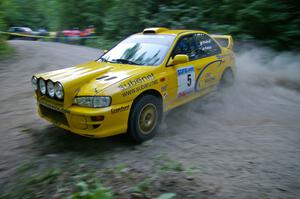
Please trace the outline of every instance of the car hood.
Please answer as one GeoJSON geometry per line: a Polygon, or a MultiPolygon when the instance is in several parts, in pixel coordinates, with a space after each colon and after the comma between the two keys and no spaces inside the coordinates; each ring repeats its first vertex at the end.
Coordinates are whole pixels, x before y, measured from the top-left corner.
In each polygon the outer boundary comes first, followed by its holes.
{"type": "Polygon", "coordinates": [[[76,95],[87,96],[101,95],[101,92],[108,87],[130,77],[147,71],[151,69],[151,67],[139,66],[120,64],[116,64],[93,61],[76,66],[64,69],[58,70],[43,74],[39,76],[46,80],[50,80],[54,82],[59,82],[63,84],[65,95],[65,106],[69,106],[72,105],[73,99],[76,95]]]}

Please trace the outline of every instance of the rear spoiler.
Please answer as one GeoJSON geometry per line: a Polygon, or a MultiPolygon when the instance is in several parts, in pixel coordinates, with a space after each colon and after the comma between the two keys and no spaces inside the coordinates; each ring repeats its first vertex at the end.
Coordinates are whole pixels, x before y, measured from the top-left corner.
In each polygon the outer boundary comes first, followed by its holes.
{"type": "Polygon", "coordinates": [[[209,35],[213,38],[223,47],[230,49],[234,48],[233,47],[233,40],[232,36],[228,35],[209,35]]]}

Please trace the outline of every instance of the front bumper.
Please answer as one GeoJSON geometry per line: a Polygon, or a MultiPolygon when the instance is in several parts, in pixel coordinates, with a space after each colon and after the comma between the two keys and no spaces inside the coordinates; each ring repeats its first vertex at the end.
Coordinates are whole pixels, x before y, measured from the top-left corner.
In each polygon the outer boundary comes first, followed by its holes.
{"type": "Polygon", "coordinates": [[[122,104],[114,105],[104,108],[95,108],[81,107],[74,105],[66,109],[62,108],[59,104],[54,104],[48,101],[39,99],[37,102],[38,106],[38,112],[41,117],[52,123],[57,126],[72,132],[83,136],[92,137],[106,137],[118,134],[125,133],[127,130],[128,119],[131,105],[131,102],[126,103],[122,104]]]}

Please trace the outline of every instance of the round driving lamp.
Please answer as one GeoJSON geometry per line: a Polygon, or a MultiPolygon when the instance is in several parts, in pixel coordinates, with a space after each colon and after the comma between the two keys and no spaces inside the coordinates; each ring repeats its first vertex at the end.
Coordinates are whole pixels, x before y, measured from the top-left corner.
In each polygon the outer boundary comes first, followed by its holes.
{"type": "Polygon", "coordinates": [[[42,95],[46,94],[46,84],[44,80],[40,78],[38,82],[39,87],[41,94],[44,94],[42,95]]]}
{"type": "Polygon", "coordinates": [[[31,80],[32,86],[35,91],[39,90],[38,89],[38,81],[37,77],[33,76],[31,80]]]}
{"type": "Polygon", "coordinates": [[[59,99],[63,99],[64,96],[64,92],[62,84],[58,82],[56,82],[54,86],[55,96],[59,99]]]}
{"type": "Polygon", "coordinates": [[[49,80],[47,83],[47,90],[48,94],[52,99],[55,95],[54,86],[53,82],[49,80]]]}

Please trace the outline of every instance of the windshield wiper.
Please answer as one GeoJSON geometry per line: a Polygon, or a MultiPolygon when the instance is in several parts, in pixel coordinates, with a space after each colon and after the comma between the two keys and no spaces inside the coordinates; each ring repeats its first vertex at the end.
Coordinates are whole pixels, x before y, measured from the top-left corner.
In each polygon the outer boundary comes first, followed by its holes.
{"type": "Polygon", "coordinates": [[[102,60],[100,61],[106,62],[110,62],[108,60],[102,57],[98,59],[102,60]]]}
{"type": "Polygon", "coordinates": [[[117,63],[119,62],[114,60],[110,61],[106,59],[101,57],[101,58],[98,59],[102,61],[102,62],[113,63],[117,63]]]}
{"type": "Polygon", "coordinates": [[[125,59],[115,59],[111,61],[115,62],[119,62],[123,64],[140,65],[142,65],[135,62],[125,59]]]}

